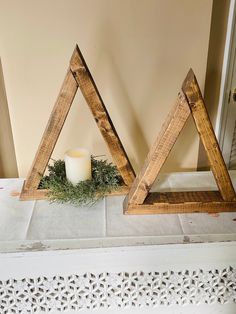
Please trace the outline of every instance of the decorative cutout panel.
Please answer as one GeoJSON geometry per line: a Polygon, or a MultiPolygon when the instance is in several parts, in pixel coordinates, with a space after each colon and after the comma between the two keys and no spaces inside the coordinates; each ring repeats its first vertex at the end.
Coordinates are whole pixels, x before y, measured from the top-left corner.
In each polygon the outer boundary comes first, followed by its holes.
{"type": "Polygon", "coordinates": [[[8,314],[13,313],[35,313],[39,311],[48,312],[52,310],[62,311],[67,310],[93,309],[100,308],[109,308],[152,307],[176,305],[205,304],[236,302],[236,269],[229,267],[222,270],[216,269],[208,271],[198,270],[193,271],[187,270],[177,272],[173,271],[159,272],[144,272],[140,271],[132,273],[125,272],[115,273],[102,273],[96,274],[90,273],[86,273],[82,275],[71,275],[66,277],[58,275],[51,277],[25,278],[20,280],[12,279],[4,281],[0,281],[0,313],[8,314]]]}

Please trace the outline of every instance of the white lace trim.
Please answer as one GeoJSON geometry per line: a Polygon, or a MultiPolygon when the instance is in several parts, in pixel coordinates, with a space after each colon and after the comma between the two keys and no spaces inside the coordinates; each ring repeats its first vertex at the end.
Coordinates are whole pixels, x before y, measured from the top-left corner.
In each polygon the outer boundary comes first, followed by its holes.
{"type": "Polygon", "coordinates": [[[207,304],[218,303],[223,304],[230,301],[236,302],[236,270],[229,266],[228,268],[221,270],[216,269],[208,271],[199,270],[193,271],[186,270],[179,272],[172,271],[160,272],[144,272],[140,271],[131,273],[126,272],[114,273],[107,272],[98,274],[88,273],[81,275],[60,276],[31,278],[25,278],[20,280],[12,279],[4,281],[0,281],[0,313],[34,313],[40,311],[49,312],[54,309],[58,311],[103,308],[116,308],[139,307],[146,306],[148,307],[176,305],[199,304],[203,303],[207,304]]]}

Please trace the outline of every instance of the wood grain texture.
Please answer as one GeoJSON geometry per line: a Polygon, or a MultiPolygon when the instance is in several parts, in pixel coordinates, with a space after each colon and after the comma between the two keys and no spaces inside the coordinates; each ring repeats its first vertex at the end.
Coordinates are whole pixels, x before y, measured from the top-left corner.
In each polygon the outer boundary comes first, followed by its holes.
{"type": "Polygon", "coordinates": [[[143,204],[139,205],[135,204],[129,204],[129,206],[124,209],[124,214],[136,214],[134,215],[143,214],[166,214],[189,213],[201,213],[206,212],[210,213],[223,212],[236,212],[236,202],[234,201],[227,202],[222,199],[220,192],[216,191],[194,191],[192,192],[177,192],[155,193],[150,193],[143,204]]]}
{"type": "Polygon", "coordinates": [[[125,201],[126,206],[129,204],[142,204],[144,201],[151,187],[160,171],[177,139],[187,120],[190,114],[189,106],[182,92],[180,92],[178,96],[177,100],[174,106],[170,112],[156,140],[149,153],[139,174],[136,178],[125,201]]]}
{"type": "Polygon", "coordinates": [[[25,180],[19,199],[20,201],[33,200],[42,200],[47,199],[47,192],[49,192],[45,189],[26,189],[25,186],[26,181],[25,180]]]}
{"type": "Polygon", "coordinates": [[[201,93],[198,83],[191,68],[182,86],[182,90],[186,97],[188,101],[192,115],[202,142],[208,157],[210,165],[223,200],[227,201],[231,201],[236,200],[236,195],[228,172],[217,141],[214,131],[207,112],[201,93]]]}
{"type": "Polygon", "coordinates": [[[70,67],[84,97],[90,109],[107,145],[109,149],[114,162],[118,169],[126,185],[130,187],[133,182],[135,177],[134,171],[130,163],[127,155],[117,133],[108,113],[101,97],[90,72],[82,55],[77,45],[76,47],[70,63],[70,67]]]}
{"type": "Polygon", "coordinates": [[[220,191],[182,191],[180,192],[154,192],[149,194],[144,203],[146,204],[167,203],[173,204],[184,203],[188,203],[203,202],[203,203],[216,201],[218,202],[222,202],[223,200],[219,192],[220,191]]]}
{"type": "Polygon", "coordinates": [[[41,178],[44,173],[58,138],[67,116],[77,90],[78,86],[70,69],[69,69],[64,80],[63,84],[58,97],[55,104],[44,133],[31,168],[25,182],[24,189],[28,190],[37,189],[41,178]]]}
{"type": "MultiPolygon", "coordinates": [[[[48,190],[44,189],[31,189],[33,190],[25,189],[23,188],[20,196],[20,200],[24,201],[27,200],[42,200],[47,199],[47,196],[48,190]]],[[[125,185],[124,185],[119,188],[120,189],[115,190],[110,193],[106,194],[107,196],[118,195],[125,195],[128,193],[129,189],[130,188],[125,185]]]]}

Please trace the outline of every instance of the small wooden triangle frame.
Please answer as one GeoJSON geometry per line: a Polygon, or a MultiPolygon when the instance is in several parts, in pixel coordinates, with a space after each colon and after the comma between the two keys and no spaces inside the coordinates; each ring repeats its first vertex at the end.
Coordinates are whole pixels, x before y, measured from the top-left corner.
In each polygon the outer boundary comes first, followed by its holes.
{"type": "Polygon", "coordinates": [[[114,192],[114,194],[123,194],[127,193],[135,177],[135,174],[122,144],[115,129],[89,70],[78,46],[76,46],[71,58],[69,67],[61,89],[48,122],[31,168],[22,189],[20,197],[21,200],[44,199],[46,198],[47,190],[38,189],[41,178],[44,173],[63,126],[71,106],[76,93],[79,87],[91,111],[104,139],[108,146],[114,162],[123,178],[124,184],[119,190],[114,192]]]}
{"type": "Polygon", "coordinates": [[[169,114],[157,138],[150,151],[140,172],[133,183],[129,193],[124,202],[124,214],[151,214],[174,213],[211,212],[223,212],[236,211],[236,195],[228,172],[219,147],[214,131],[208,115],[198,83],[191,68],[183,83],[182,88],[178,95],[176,103],[169,114]],[[191,113],[198,132],[208,157],[212,172],[213,172],[219,191],[201,191],[181,192],[149,193],[152,186],[185,124],[191,113]]]}

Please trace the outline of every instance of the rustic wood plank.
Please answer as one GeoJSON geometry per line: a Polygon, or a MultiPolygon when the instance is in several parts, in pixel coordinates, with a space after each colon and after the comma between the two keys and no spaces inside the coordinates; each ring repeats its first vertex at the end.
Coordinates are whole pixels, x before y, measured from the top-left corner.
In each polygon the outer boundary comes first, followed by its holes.
{"type": "Polygon", "coordinates": [[[127,155],[111,120],[101,97],[90,72],[82,55],[77,45],[76,47],[70,63],[70,67],[85,99],[90,109],[107,145],[109,149],[114,162],[116,165],[126,185],[130,187],[134,180],[135,174],[127,155]]]}
{"type": "Polygon", "coordinates": [[[168,203],[172,204],[183,203],[189,203],[204,202],[202,203],[218,201],[216,202],[222,202],[223,200],[219,191],[180,191],[176,192],[155,192],[149,193],[149,194],[145,200],[144,204],[147,204],[154,205],[158,203],[168,203]]]}
{"type": "MultiPolygon", "coordinates": [[[[20,200],[24,201],[27,200],[42,200],[47,199],[47,196],[48,190],[44,189],[31,189],[31,190],[23,188],[20,196],[20,200]]],[[[118,189],[106,194],[108,196],[122,195],[126,195],[128,193],[129,189],[129,187],[125,185],[123,185],[118,189]]]]}
{"type": "Polygon", "coordinates": [[[24,189],[29,190],[37,189],[41,178],[44,173],[58,138],[67,116],[77,90],[78,86],[70,69],[69,69],[63,82],[62,87],[51,114],[46,128],[41,141],[31,168],[25,182],[24,189]]]}
{"type": "Polygon", "coordinates": [[[181,91],[178,96],[177,100],[174,106],[170,112],[156,140],[149,153],[139,174],[134,181],[130,191],[126,198],[125,203],[127,207],[129,203],[130,204],[142,204],[146,197],[152,185],[160,171],[177,139],[187,120],[190,114],[190,112],[188,104],[183,93],[181,91]]]}
{"type": "Polygon", "coordinates": [[[236,212],[236,201],[228,202],[223,202],[201,203],[196,202],[190,205],[186,204],[169,204],[163,203],[155,204],[155,206],[151,205],[144,205],[130,204],[128,208],[124,210],[124,214],[131,215],[138,215],[161,214],[170,214],[193,213],[207,213],[230,212],[236,212]]]}
{"type": "Polygon", "coordinates": [[[226,201],[231,201],[236,200],[236,195],[228,172],[223,158],[211,123],[203,100],[199,86],[193,71],[191,68],[182,86],[182,90],[186,97],[188,101],[192,115],[194,120],[202,142],[208,157],[212,172],[213,172],[216,182],[223,199],[226,201]]]}
{"type": "Polygon", "coordinates": [[[26,189],[25,186],[26,181],[25,181],[20,195],[19,200],[23,201],[30,200],[42,200],[47,199],[47,194],[48,190],[44,189],[26,189]]]}
{"type": "Polygon", "coordinates": [[[216,191],[193,191],[191,192],[177,192],[155,193],[150,193],[143,204],[129,204],[129,206],[124,209],[124,214],[146,214],[166,214],[189,213],[201,213],[205,212],[209,213],[224,212],[236,212],[236,201],[231,201],[227,202],[222,199],[220,192],[216,191]]]}

